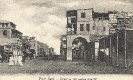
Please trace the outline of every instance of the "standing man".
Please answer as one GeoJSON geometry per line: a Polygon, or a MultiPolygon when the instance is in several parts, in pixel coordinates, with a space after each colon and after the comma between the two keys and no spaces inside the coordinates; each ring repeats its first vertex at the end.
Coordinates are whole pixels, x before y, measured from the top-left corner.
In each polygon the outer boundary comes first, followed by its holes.
{"type": "Polygon", "coordinates": [[[30,60],[32,60],[32,54],[30,48],[28,46],[28,50],[27,48],[26,53],[27,53],[30,60]]]}
{"type": "Polygon", "coordinates": [[[17,57],[18,59],[17,49],[16,45],[14,45],[13,48],[13,53],[14,65],[17,65],[18,60],[17,57]]]}
{"type": "Polygon", "coordinates": [[[21,52],[23,52],[22,61],[23,62],[25,62],[27,55],[26,49],[25,49],[21,52]]]}
{"type": "Polygon", "coordinates": [[[18,60],[17,60],[20,66],[24,65],[22,63],[22,55],[23,55],[22,51],[21,46],[17,46],[17,55],[18,59],[17,57],[18,60]]]}
{"type": "Polygon", "coordinates": [[[3,63],[5,57],[4,54],[4,46],[0,46],[0,49],[1,61],[3,63]]]}
{"type": "Polygon", "coordinates": [[[31,53],[31,58],[35,58],[35,50],[34,49],[30,49],[31,53]]]}

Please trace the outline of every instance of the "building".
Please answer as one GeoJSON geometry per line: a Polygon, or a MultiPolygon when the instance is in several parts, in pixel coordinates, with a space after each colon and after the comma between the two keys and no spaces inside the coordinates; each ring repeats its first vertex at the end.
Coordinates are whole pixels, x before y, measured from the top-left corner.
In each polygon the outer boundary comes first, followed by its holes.
{"type": "Polygon", "coordinates": [[[22,37],[22,33],[20,31],[16,30],[16,25],[14,23],[7,21],[2,20],[1,22],[0,20],[0,38],[21,38],[22,37]]]}
{"type": "Polygon", "coordinates": [[[89,8],[91,9],[83,9],[73,10],[67,11],[67,16],[66,14],[67,18],[67,60],[72,60],[72,47],[75,45],[72,45],[72,44],[75,38],[76,39],[80,39],[78,38],[82,39],[81,38],[87,41],[88,42],[97,40],[96,41],[100,38],[108,35],[109,35],[109,17],[108,13],[103,13],[95,12],[94,13],[93,8],[89,8]]]}
{"type": "Polygon", "coordinates": [[[53,60],[54,59],[55,51],[54,53],[54,48],[52,47],[49,48],[49,53],[47,55],[47,59],[49,60],[53,60]]]}
{"type": "Polygon", "coordinates": [[[114,11],[110,11],[108,12],[109,16],[109,22],[110,34],[112,34],[119,30],[128,28],[132,28],[132,26],[131,26],[133,22],[133,13],[131,12],[120,12],[114,11]]]}
{"type": "Polygon", "coordinates": [[[109,14],[107,13],[105,13],[93,12],[93,21],[91,22],[93,22],[92,26],[94,26],[90,28],[90,36],[89,34],[90,41],[98,41],[98,39],[106,36],[109,35],[109,14]]]}
{"type": "Polygon", "coordinates": [[[24,49],[29,49],[27,48],[31,47],[30,42],[30,37],[28,36],[22,36],[22,42],[24,49]]]}
{"type": "Polygon", "coordinates": [[[93,19],[93,9],[91,8],[89,9],[83,9],[73,10],[67,11],[66,15],[67,19],[67,60],[72,60],[72,49],[73,45],[72,44],[74,39],[77,39],[81,37],[88,41],[88,42],[90,41],[89,37],[90,31],[91,26],[92,28],[93,21],[92,23],[93,19]]]}
{"type": "Polygon", "coordinates": [[[30,43],[31,47],[30,48],[35,50],[35,56],[44,56],[48,54],[49,52],[49,46],[46,44],[38,41],[34,39],[30,40],[30,43]]]}
{"type": "Polygon", "coordinates": [[[37,41],[37,55],[40,56],[45,56],[49,54],[49,49],[47,44],[37,41]]]}
{"type": "MultiPolygon", "coordinates": [[[[91,41],[98,43],[96,44],[99,45],[99,39],[106,37],[109,35],[114,33],[119,30],[127,28],[132,28],[133,20],[133,14],[130,12],[126,12],[110,11],[102,13],[93,11],[93,8],[89,8],[91,9],[85,9],[71,10],[67,11],[66,15],[67,19],[67,37],[66,35],[67,43],[67,56],[66,54],[67,60],[72,60],[73,53],[73,49],[76,47],[74,46],[78,47],[82,45],[82,43],[78,44],[77,43],[78,41],[82,41],[93,42],[91,41]],[[75,43],[78,45],[72,44],[75,43]],[[83,40],[80,40],[81,39],[83,40]]],[[[97,45],[97,50],[96,51],[98,51],[98,46],[97,45]]],[[[98,53],[96,52],[96,56],[98,53]]]]}
{"type": "Polygon", "coordinates": [[[16,30],[16,25],[13,23],[9,21],[1,20],[0,23],[0,45],[5,46],[4,50],[5,48],[6,50],[6,46],[4,45],[10,45],[8,46],[15,45],[16,45],[16,44],[20,46],[22,46],[22,42],[21,37],[22,39],[22,33],[20,31],[16,30]]]}

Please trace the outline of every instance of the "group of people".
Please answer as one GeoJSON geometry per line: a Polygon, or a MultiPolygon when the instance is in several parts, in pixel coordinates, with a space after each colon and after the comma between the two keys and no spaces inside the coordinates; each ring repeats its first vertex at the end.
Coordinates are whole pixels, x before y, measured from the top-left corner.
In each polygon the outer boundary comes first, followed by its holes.
{"type": "Polygon", "coordinates": [[[21,48],[19,46],[15,47],[17,46],[13,46],[12,49],[12,54],[10,54],[9,63],[9,65],[18,65],[22,66],[23,65],[22,62],[22,58],[23,54],[21,48]]]}
{"type": "Polygon", "coordinates": [[[33,57],[35,53],[35,51],[31,49],[27,48],[29,49],[22,50],[22,47],[20,46],[15,45],[11,47],[11,51],[9,52],[4,52],[4,50],[1,51],[1,62],[5,61],[3,60],[8,60],[10,66],[11,65],[17,65],[22,66],[23,65],[23,61],[24,63],[26,59],[28,56],[30,59],[30,61],[33,57]]]}

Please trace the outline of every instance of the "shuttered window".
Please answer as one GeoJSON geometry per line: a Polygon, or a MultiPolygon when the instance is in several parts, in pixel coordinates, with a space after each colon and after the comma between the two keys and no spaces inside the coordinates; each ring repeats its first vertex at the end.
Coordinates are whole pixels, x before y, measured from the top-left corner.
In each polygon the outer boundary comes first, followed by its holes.
{"type": "Polygon", "coordinates": [[[84,31],[84,24],[80,24],[80,31],[84,31]]]}

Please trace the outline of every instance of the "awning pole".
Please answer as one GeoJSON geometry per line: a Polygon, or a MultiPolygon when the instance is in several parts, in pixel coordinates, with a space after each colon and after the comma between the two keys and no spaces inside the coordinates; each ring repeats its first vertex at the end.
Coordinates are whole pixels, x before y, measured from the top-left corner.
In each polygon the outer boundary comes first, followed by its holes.
{"type": "Polygon", "coordinates": [[[125,32],[125,67],[127,67],[126,58],[127,58],[126,55],[127,54],[126,51],[126,29],[125,32]]]}
{"type": "Polygon", "coordinates": [[[116,56],[117,60],[117,67],[118,65],[118,32],[117,35],[117,58],[116,56]]]}
{"type": "Polygon", "coordinates": [[[111,36],[108,38],[110,38],[109,45],[110,45],[109,50],[109,55],[110,59],[109,59],[111,64],[112,64],[112,60],[111,49],[111,36]]]}

